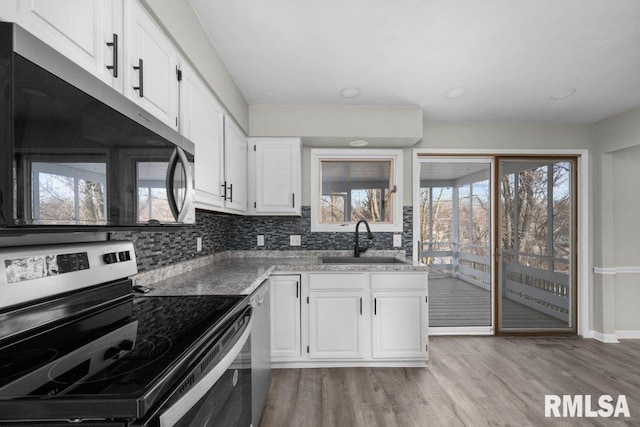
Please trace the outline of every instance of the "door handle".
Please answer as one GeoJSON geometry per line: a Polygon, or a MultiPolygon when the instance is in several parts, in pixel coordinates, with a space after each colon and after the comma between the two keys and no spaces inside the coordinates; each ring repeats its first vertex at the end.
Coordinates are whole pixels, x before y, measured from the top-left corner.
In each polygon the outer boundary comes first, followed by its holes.
{"type": "Polygon", "coordinates": [[[190,209],[192,201],[191,196],[193,189],[192,176],[187,157],[183,149],[177,146],[169,159],[166,178],[167,199],[169,206],[174,217],[177,222],[183,222],[187,215],[190,209]],[[178,163],[179,161],[183,166],[185,177],[185,195],[179,206],[174,194],[175,188],[174,181],[178,163]]]}
{"type": "Polygon", "coordinates": [[[377,313],[377,298],[374,298],[374,315],[378,314],[377,313]]]}
{"type": "Polygon", "coordinates": [[[143,59],[139,58],[138,62],[138,66],[133,66],[133,70],[138,70],[139,74],[139,86],[134,86],[133,88],[134,90],[138,90],[139,94],[139,98],[144,96],[143,90],[144,92],[144,72],[143,59]]]}
{"type": "Polygon", "coordinates": [[[230,194],[229,198],[229,202],[232,203],[233,201],[233,184],[230,184],[229,187],[230,194]]]}
{"type": "Polygon", "coordinates": [[[227,181],[224,181],[223,185],[222,183],[221,186],[222,188],[224,193],[223,194],[223,200],[226,201],[227,199],[227,181]]]}
{"type": "Polygon", "coordinates": [[[112,71],[113,77],[116,78],[118,77],[118,35],[114,33],[113,35],[112,42],[106,42],[107,46],[112,47],[112,52],[113,56],[112,65],[107,65],[106,68],[112,71]]]}
{"type": "Polygon", "coordinates": [[[362,315],[362,309],[363,307],[362,308],[363,301],[361,296],[359,299],[359,301],[360,315],[362,315]]]}

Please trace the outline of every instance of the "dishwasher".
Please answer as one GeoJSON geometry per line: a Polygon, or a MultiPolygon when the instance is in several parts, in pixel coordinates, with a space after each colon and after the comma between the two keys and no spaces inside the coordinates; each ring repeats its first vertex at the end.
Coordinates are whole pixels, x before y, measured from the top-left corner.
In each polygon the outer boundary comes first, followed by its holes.
{"type": "Polygon", "coordinates": [[[250,302],[254,311],[254,325],[251,337],[251,367],[252,389],[252,425],[256,427],[258,426],[267,397],[271,381],[271,349],[270,326],[270,284],[267,278],[254,292],[251,296],[250,302]]]}

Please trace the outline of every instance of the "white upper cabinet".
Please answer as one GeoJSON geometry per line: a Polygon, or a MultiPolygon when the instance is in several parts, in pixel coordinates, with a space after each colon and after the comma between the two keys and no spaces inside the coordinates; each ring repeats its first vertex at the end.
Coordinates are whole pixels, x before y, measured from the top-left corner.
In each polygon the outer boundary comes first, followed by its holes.
{"type": "Polygon", "coordinates": [[[123,0],[18,0],[13,2],[5,1],[2,7],[1,17],[9,21],[13,21],[109,85],[120,91],[123,87],[122,68],[123,29],[122,21],[123,0]]]}
{"type": "Polygon", "coordinates": [[[250,138],[249,143],[251,152],[250,185],[250,196],[253,203],[251,214],[264,215],[300,215],[301,197],[301,145],[300,138],[250,138]]]}
{"type": "Polygon", "coordinates": [[[183,135],[194,143],[196,147],[195,166],[195,199],[196,207],[206,209],[224,208],[223,194],[224,170],[224,110],[206,85],[191,68],[184,61],[181,62],[182,78],[180,85],[180,130],[183,135]]]}
{"type": "Polygon", "coordinates": [[[210,89],[193,69],[182,59],[178,50],[146,9],[136,0],[5,0],[0,7],[0,19],[15,22],[106,83],[140,106],[142,115],[146,113],[157,118],[181,133],[195,144],[195,203],[198,208],[235,213],[251,213],[275,215],[300,214],[301,159],[299,138],[255,138],[256,156],[252,156],[249,169],[248,141],[245,133],[231,118],[210,89]]]}
{"type": "Polygon", "coordinates": [[[178,130],[178,109],[179,99],[177,70],[178,56],[177,50],[145,9],[137,1],[126,1],[124,13],[126,25],[124,77],[125,95],[149,112],[173,128],[178,130]]]}
{"type": "Polygon", "coordinates": [[[222,197],[225,201],[225,208],[233,211],[246,212],[247,208],[248,156],[248,146],[247,139],[243,131],[231,120],[225,120],[225,135],[224,150],[225,180],[223,184],[226,185],[225,192],[222,197]]]}

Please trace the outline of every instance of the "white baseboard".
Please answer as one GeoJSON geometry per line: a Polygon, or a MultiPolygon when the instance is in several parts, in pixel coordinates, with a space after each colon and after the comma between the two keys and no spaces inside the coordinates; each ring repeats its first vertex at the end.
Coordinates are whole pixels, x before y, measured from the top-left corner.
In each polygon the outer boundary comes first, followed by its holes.
{"type": "Polygon", "coordinates": [[[493,335],[493,331],[491,327],[429,327],[428,334],[430,336],[444,336],[477,335],[493,335]]]}
{"type": "Polygon", "coordinates": [[[271,362],[271,369],[312,368],[333,368],[356,367],[387,367],[410,368],[423,368],[429,365],[427,358],[419,360],[395,361],[349,361],[345,360],[341,361],[311,361],[307,360],[294,362],[271,362]]]}
{"type": "Polygon", "coordinates": [[[617,334],[604,334],[600,332],[594,331],[589,331],[588,333],[583,336],[586,338],[592,338],[601,342],[606,343],[619,343],[618,337],[617,334]]]}
{"type": "Polygon", "coordinates": [[[617,329],[616,334],[619,339],[640,339],[640,330],[618,330],[617,329]]]}

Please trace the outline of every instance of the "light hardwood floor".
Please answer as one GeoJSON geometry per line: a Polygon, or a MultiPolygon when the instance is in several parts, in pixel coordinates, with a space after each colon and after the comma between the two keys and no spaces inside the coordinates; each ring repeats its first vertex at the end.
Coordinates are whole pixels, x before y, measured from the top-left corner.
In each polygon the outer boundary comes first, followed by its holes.
{"type": "Polygon", "coordinates": [[[597,341],[573,338],[434,337],[430,341],[430,360],[426,368],[343,368],[321,369],[279,369],[273,371],[273,379],[260,427],[303,426],[498,426],[640,425],[640,341],[628,340],[618,344],[603,344],[597,341]],[[554,419],[544,417],[544,394],[591,394],[595,402],[600,395],[608,394],[614,397],[624,393],[628,402],[631,418],[608,419],[604,418],[554,419]]]}

